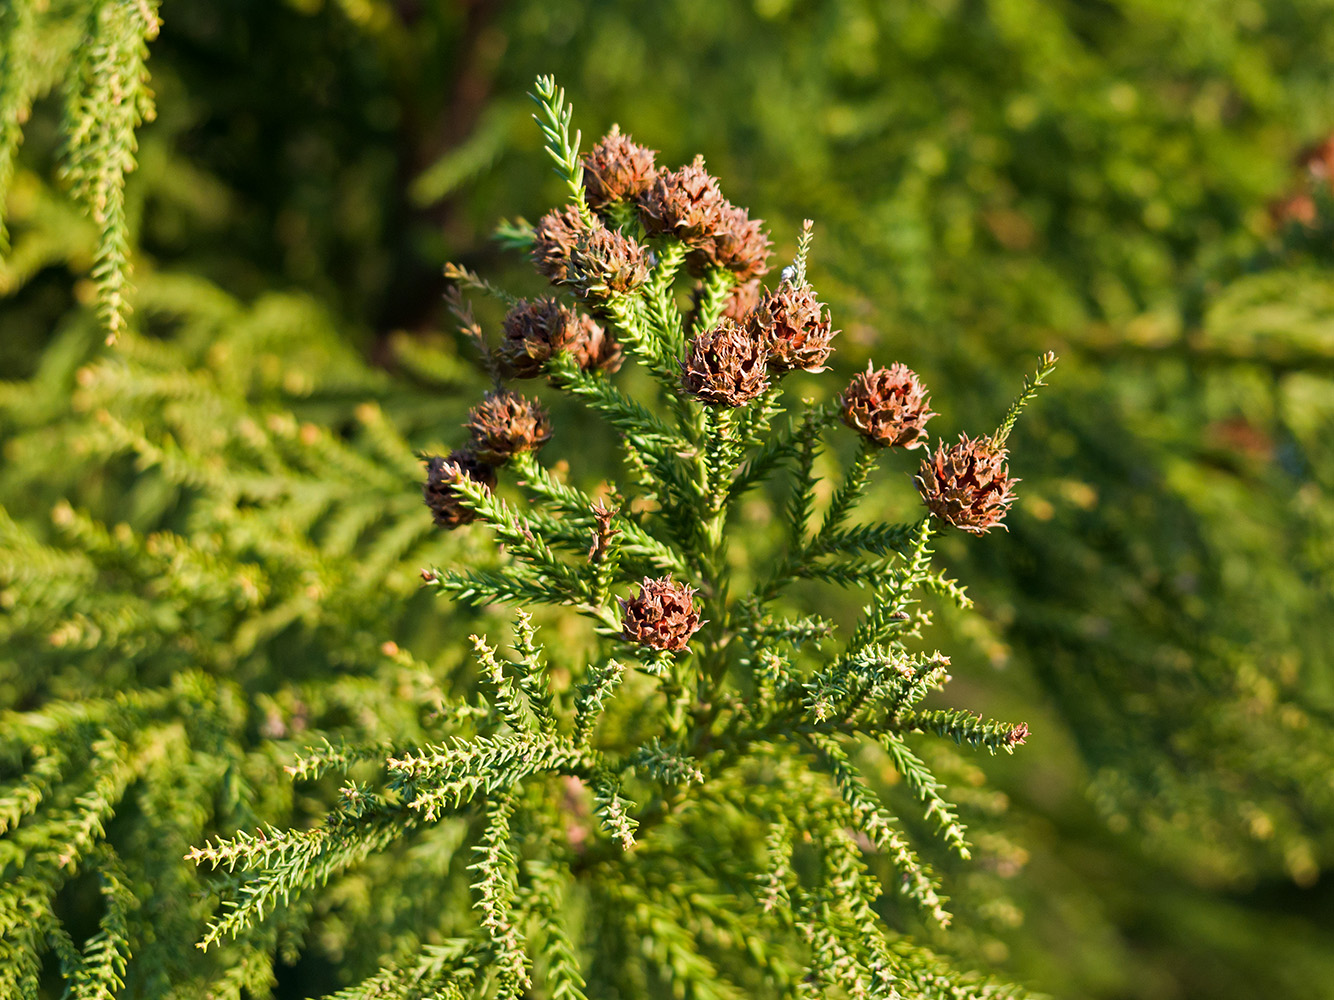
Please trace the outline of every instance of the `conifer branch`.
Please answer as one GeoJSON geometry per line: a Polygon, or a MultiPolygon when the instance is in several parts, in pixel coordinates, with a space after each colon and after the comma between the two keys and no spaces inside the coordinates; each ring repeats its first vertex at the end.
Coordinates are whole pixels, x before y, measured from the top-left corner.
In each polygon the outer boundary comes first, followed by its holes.
{"type": "Polygon", "coordinates": [[[1024,408],[1037,395],[1039,390],[1047,384],[1045,380],[1055,369],[1058,359],[1054,352],[1046,352],[1040,357],[1038,370],[1032,378],[1025,376],[1021,393],[1010,406],[1001,424],[991,437],[994,447],[998,449],[1004,448],[1011,432],[1024,408]]]}

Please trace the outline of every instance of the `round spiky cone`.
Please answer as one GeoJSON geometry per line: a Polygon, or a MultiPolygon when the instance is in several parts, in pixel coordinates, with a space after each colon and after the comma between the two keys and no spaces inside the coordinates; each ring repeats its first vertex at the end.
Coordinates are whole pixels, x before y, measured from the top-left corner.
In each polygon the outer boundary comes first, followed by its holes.
{"type": "Polygon", "coordinates": [[[644,284],[648,277],[647,256],[642,245],[618,232],[607,229],[596,229],[581,239],[571,255],[567,269],[566,282],[594,301],[629,292],[644,284]]]}
{"type": "Polygon", "coordinates": [[[727,203],[720,190],[717,180],[706,171],[703,157],[697,157],[692,163],[676,171],[659,173],[651,186],[639,199],[644,226],[649,233],[669,233],[688,243],[694,243],[713,236],[720,230],[727,203]]]}
{"type": "Polygon", "coordinates": [[[765,344],[733,320],[723,319],[711,330],[701,334],[693,341],[689,354],[683,365],[683,387],[706,404],[734,407],[744,405],[759,396],[769,385],[766,366],[768,354],[765,344]]]}
{"type": "Polygon", "coordinates": [[[764,296],[748,319],[753,332],[765,342],[769,350],[769,367],[778,374],[800,368],[814,373],[822,370],[833,349],[831,342],[838,332],[833,330],[826,306],[819,301],[813,288],[808,283],[797,286],[785,283],[764,296]]]}
{"type": "Polygon", "coordinates": [[[621,369],[624,358],[621,346],[611,333],[596,323],[587,315],[579,314],[577,318],[579,325],[579,332],[571,349],[580,368],[586,372],[599,371],[611,374],[621,369]]]}
{"type": "Polygon", "coordinates": [[[929,409],[929,394],[915,374],[903,364],[894,364],[888,368],[874,369],[869,362],[867,371],[856,375],[842,395],[840,410],[844,423],[875,443],[888,447],[918,448],[925,444],[927,420],[936,414],[929,409]]]}
{"type": "Polygon", "coordinates": [[[657,174],[654,151],[637,144],[627,135],[621,134],[619,126],[613,125],[610,131],[583,158],[585,195],[590,208],[597,211],[614,202],[632,200],[641,196],[652,186],[657,174]]]}
{"type": "Polygon", "coordinates": [[[725,203],[719,213],[716,228],[691,244],[697,248],[697,264],[710,265],[726,269],[734,273],[740,281],[745,282],[767,273],[771,242],[763,229],[763,220],[751,220],[747,209],[725,203]]]}
{"type": "Polygon", "coordinates": [[[461,504],[461,495],[456,485],[462,476],[483,485],[487,490],[493,489],[496,483],[494,467],[480,460],[470,448],[452,451],[447,457],[433,456],[428,459],[426,482],[423,489],[424,500],[431,511],[436,525],[450,530],[475,520],[475,513],[461,504]]]}
{"type": "Polygon", "coordinates": [[[483,401],[471,410],[466,426],[471,435],[471,448],[480,460],[492,465],[502,465],[515,454],[537,451],[551,438],[552,430],[548,414],[541,405],[513,392],[502,390],[487,394],[483,401]]]}
{"type": "Polygon", "coordinates": [[[700,627],[699,612],[693,601],[694,589],[664,577],[657,579],[644,578],[639,593],[634,599],[617,599],[622,611],[623,635],[629,640],[657,649],[673,651],[684,649],[693,635],[700,627]]]}
{"type": "Polygon", "coordinates": [[[567,206],[551,211],[542,217],[534,228],[534,240],[530,255],[535,269],[554,284],[566,281],[571,256],[579,242],[588,234],[589,228],[574,206],[567,206]]]}
{"type": "Polygon", "coordinates": [[[915,482],[930,512],[955,527],[976,534],[983,534],[1000,524],[1015,498],[1011,487],[1019,480],[1010,478],[1005,463],[1007,452],[993,443],[990,438],[972,439],[960,434],[959,442],[947,449],[942,441],[934,455],[924,459],[915,482]]]}
{"type": "Polygon", "coordinates": [[[553,355],[566,350],[572,351],[585,371],[593,367],[612,372],[620,366],[620,348],[590,316],[573,312],[554,298],[548,297],[516,304],[503,320],[504,339],[499,351],[502,370],[508,378],[539,378],[553,355]]]}

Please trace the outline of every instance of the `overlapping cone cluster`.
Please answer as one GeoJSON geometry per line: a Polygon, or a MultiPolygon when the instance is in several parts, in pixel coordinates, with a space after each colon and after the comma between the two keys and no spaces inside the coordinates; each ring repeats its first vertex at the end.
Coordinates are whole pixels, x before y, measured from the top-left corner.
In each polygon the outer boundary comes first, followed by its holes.
{"type": "Polygon", "coordinates": [[[466,477],[490,490],[496,485],[496,475],[492,466],[478,459],[471,449],[460,449],[452,452],[446,457],[435,456],[428,459],[427,478],[423,491],[425,503],[431,511],[435,523],[442,528],[452,529],[474,521],[475,513],[461,504],[461,494],[458,488],[459,479],[466,477]]]}
{"type": "Polygon", "coordinates": [[[924,459],[915,483],[931,513],[957,528],[976,534],[983,534],[1000,524],[1015,498],[1012,487],[1019,480],[1010,478],[1005,464],[1007,452],[993,443],[989,438],[973,439],[961,434],[959,442],[947,448],[942,441],[934,454],[924,459]]]}
{"type": "Polygon", "coordinates": [[[425,502],[432,512],[435,523],[442,528],[453,529],[472,522],[476,515],[463,504],[460,480],[465,478],[481,485],[489,492],[497,485],[496,467],[505,463],[515,454],[538,450],[551,438],[552,428],[546,412],[539,404],[513,392],[498,390],[490,393],[470,411],[466,427],[471,434],[468,447],[453,451],[446,457],[432,456],[427,461],[427,479],[423,489],[425,502]]]}
{"type": "Polygon", "coordinates": [[[723,319],[712,329],[696,337],[682,366],[682,383],[685,390],[706,404],[733,407],[744,405],[759,396],[769,385],[767,368],[768,350],[763,340],[755,336],[744,326],[731,319],[723,319]]]}
{"type": "Polygon", "coordinates": [[[628,640],[662,650],[677,651],[686,648],[691,637],[700,627],[699,611],[693,600],[694,590],[665,577],[657,579],[644,578],[639,593],[634,599],[618,598],[622,613],[623,635],[628,640]]]}
{"type": "Polygon", "coordinates": [[[613,125],[611,131],[598,142],[583,159],[583,183],[589,208],[599,211],[614,203],[635,200],[647,192],[655,180],[658,171],[655,161],[655,152],[636,143],[627,135],[623,135],[617,125],[613,125]]]}
{"type": "Polygon", "coordinates": [[[926,444],[926,423],[934,414],[929,408],[929,394],[915,374],[904,365],[895,363],[888,368],[874,369],[869,362],[867,371],[855,376],[841,397],[840,411],[843,422],[871,441],[886,447],[919,448],[926,444]]]}
{"type": "Polygon", "coordinates": [[[697,156],[693,162],[675,171],[660,171],[651,186],[639,198],[642,221],[647,233],[674,235],[688,246],[697,265],[721,267],[733,272],[742,283],[767,273],[770,244],[759,220],[750,220],[748,210],[731,204],[722,194],[717,180],[706,170],[703,158],[697,156]]]}
{"type": "Polygon", "coordinates": [[[466,426],[471,435],[471,447],[478,460],[493,465],[502,465],[516,454],[538,450],[551,438],[552,430],[547,412],[541,405],[516,393],[505,390],[499,390],[487,394],[483,401],[471,410],[466,426]]]}
{"type": "Polygon", "coordinates": [[[749,315],[748,322],[756,336],[765,342],[769,351],[769,368],[779,373],[799,369],[814,372],[821,371],[833,350],[831,342],[837,331],[833,330],[826,306],[819,301],[813,288],[807,283],[798,286],[784,282],[779,288],[764,295],[749,315]]]}
{"type": "Polygon", "coordinates": [[[534,378],[541,375],[552,356],[562,351],[571,351],[582,369],[612,372],[618,370],[623,360],[620,347],[613,337],[589,316],[574,313],[554,298],[543,298],[520,303],[509,311],[503,322],[504,339],[498,356],[505,376],[516,378],[534,378]]]}

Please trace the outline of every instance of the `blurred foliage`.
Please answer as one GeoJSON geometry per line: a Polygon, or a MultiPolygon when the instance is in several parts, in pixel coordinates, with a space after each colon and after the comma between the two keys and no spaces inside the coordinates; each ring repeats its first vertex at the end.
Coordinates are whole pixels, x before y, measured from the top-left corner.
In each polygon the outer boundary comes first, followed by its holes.
{"type": "MultiPolygon", "coordinates": [[[[458,629],[407,596],[430,537],[379,538],[372,520],[416,503],[404,448],[446,438],[471,400],[444,325],[440,264],[452,258],[493,274],[503,261],[487,234],[501,214],[536,216],[558,198],[523,97],[535,72],[555,71],[576,100],[586,137],[618,120],[674,166],[700,150],[732,199],[769,220],[781,255],[789,256],[804,215],[818,220],[811,276],[835,310],[841,371],[901,359],[933,387],[939,433],[991,427],[1013,388],[1008,377],[1039,349],[1063,354],[1062,378],[1012,439],[1021,496],[1008,536],[943,546],[993,626],[956,623],[976,655],[954,658],[960,701],[1031,722],[1029,748],[1000,771],[1010,810],[995,820],[1022,848],[969,875],[992,918],[939,944],[1062,997],[1330,997],[1334,667],[1334,354],[1331,213],[1274,232],[1264,206],[1294,184],[1293,153],[1330,128],[1334,10],[1316,0],[1174,2],[982,0],[610,4],[587,1],[167,4],[148,62],[158,117],[139,131],[138,168],[124,188],[137,333],[111,355],[98,348],[91,270],[106,240],[57,180],[63,113],[58,97],[37,93],[7,198],[0,408],[5,595],[43,566],[64,583],[19,615],[8,598],[0,682],[6,707],[28,710],[162,682],[186,666],[281,700],[275,667],[381,677],[376,644],[390,637],[431,663],[456,655],[458,629]],[[305,433],[343,459],[337,477],[283,443],[305,433]],[[151,635],[117,631],[127,606],[157,610],[151,635]],[[257,544],[256,521],[282,525],[291,550],[257,544]],[[309,578],[330,600],[302,597],[309,578]],[[251,483],[282,481],[257,499],[251,483]]],[[[277,796],[284,745],[241,712],[242,753],[263,756],[277,796]]],[[[907,482],[880,481],[886,506],[911,502],[907,482]]],[[[16,3],[3,9],[4,52],[13,53],[16,3]]],[[[61,82],[61,61],[51,58],[39,85],[61,82]]],[[[291,971],[284,996],[311,993],[291,971]]]]}

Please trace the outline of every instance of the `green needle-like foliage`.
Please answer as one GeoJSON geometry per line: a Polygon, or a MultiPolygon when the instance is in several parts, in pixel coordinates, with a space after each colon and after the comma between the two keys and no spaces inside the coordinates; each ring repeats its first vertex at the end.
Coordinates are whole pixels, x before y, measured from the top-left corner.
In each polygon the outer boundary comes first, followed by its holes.
{"type": "MultiPolygon", "coordinates": [[[[200,945],[248,946],[288,909],[309,905],[332,875],[403,839],[464,822],[474,845],[468,878],[477,919],[453,961],[431,966],[433,988],[507,997],[656,996],[662,986],[697,997],[777,996],[960,997],[1010,994],[948,969],[883,915],[888,892],[942,927],[951,921],[941,879],[857,764],[867,748],[881,746],[921,813],[916,823],[962,859],[970,856],[965,827],[943,781],[913,748],[923,736],[1006,753],[1024,741],[1028,728],[919,705],[949,680],[947,657],[924,648],[931,596],[968,607],[963,591],[933,564],[931,539],[954,523],[946,508],[902,525],[859,519],[876,467],[917,456],[867,435],[828,501],[820,501],[814,459],[837,433],[841,404],[796,404],[776,388],[782,369],[757,374],[771,392],[727,353],[703,354],[734,272],[717,246],[730,236],[720,202],[696,207],[704,222],[646,236],[634,208],[656,194],[642,189],[594,216],[583,200],[585,169],[617,170],[595,152],[581,161],[563,93],[542,78],[537,118],[586,228],[569,242],[574,261],[556,287],[597,318],[650,380],[623,384],[557,344],[545,369],[551,388],[583,404],[620,449],[631,479],[592,498],[541,465],[526,401],[499,418],[473,416],[474,442],[508,440],[512,454],[484,452],[527,503],[512,500],[456,458],[433,460],[426,498],[440,523],[467,535],[488,531],[508,554],[500,567],[437,566],[423,573],[429,586],[454,601],[516,604],[511,656],[482,635],[472,639],[486,709],[430,744],[401,743],[377,756],[377,750],[327,744],[300,757],[291,772],[306,779],[338,771],[350,775],[338,805],[314,829],[243,831],[193,847],[189,858],[228,875],[219,885],[222,904],[200,945]],[[770,561],[731,554],[746,545],[747,521],[736,501],[768,477],[788,478],[788,542],[770,561]],[[806,578],[862,590],[867,606],[850,631],[801,613],[788,592],[806,578]],[[644,279],[621,290],[580,280],[577,267],[612,266],[601,233],[614,233],[648,263],[644,279]],[[582,642],[569,650],[540,641],[533,614],[586,620],[582,642]],[[675,302],[692,288],[709,304],[689,330],[675,302]],[[563,913],[582,908],[584,918],[567,927],[563,913]]],[[[967,509],[1008,490],[1002,444],[1021,406],[1052,369],[1050,356],[968,471],[935,474],[925,458],[919,476],[927,499],[944,490],[967,509]]],[[[345,995],[417,996],[430,953],[421,951],[345,995]]],[[[926,420],[912,393],[870,400],[878,420],[926,420]]],[[[741,353],[779,351],[753,315],[740,317],[741,353]]],[[[808,226],[793,273],[804,283],[808,226]]],[[[451,272],[473,289],[494,290],[457,267],[451,272]]],[[[575,427],[567,409],[556,434],[575,427]]]]}

